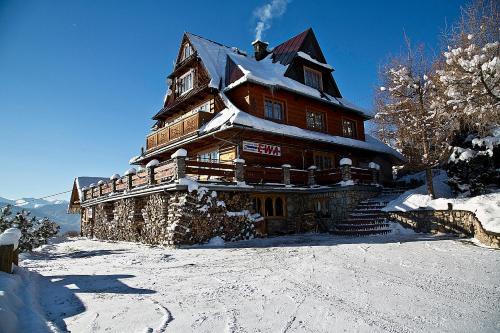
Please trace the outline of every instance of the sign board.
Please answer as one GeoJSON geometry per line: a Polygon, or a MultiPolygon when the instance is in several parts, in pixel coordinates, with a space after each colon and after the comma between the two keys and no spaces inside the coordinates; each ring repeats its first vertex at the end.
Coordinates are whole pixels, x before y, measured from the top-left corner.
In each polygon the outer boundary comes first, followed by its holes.
{"type": "Polygon", "coordinates": [[[243,151],[255,153],[264,155],[281,156],[281,146],[275,145],[266,144],[247,141],[243,141],[243,151]]]}

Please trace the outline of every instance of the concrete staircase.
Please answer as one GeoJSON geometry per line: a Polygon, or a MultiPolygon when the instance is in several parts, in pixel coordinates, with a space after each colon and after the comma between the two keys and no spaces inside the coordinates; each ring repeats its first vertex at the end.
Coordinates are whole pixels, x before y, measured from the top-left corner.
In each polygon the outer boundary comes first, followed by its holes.
{"type": "Polygon", "coordinates": [[[382,210],[388,203],[405,191],[405,189],[399,188],[384,188],[378,197],[373,198],[362,201],[357,205],[355,209],[351,211],[346,219],[340,223],[334,225],[332,233],[340,235],[358,236],[362,236],[380,234],[386,234],[391,232],[390,225],[386,219],[386,215],[382,210]]]}

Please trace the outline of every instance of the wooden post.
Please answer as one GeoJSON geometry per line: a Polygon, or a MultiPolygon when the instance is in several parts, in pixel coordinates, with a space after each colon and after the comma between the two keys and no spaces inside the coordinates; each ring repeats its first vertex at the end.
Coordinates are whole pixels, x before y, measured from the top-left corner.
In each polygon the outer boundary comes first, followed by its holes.
{"type": "Polygon", "coordinates": [[[313,165],[308,168],[308,184],[309,186],[313,186],[316,185],[315,176],[315,170],[318,168],[314,165],[313,165]]]}
{"type": "Polygon", "coordinates": [[[371,170],[372,178],[372,183],[374,184],[378,184],[379,182],[379,173],[380,167],[377,163],[373,162],[370,162],[369,165],[369,169],[371,170]]]}
{"type": "Polygon", "coordinates": [[[240,159],[238,158],[233,161],[235,165],[235,177],[234,177],[236,182],[244,182],[245,180],[245,172],[244,165],[245,161],[244,159],[240,159]]]}
{"type": "Polygon", "coordinates": [[[8,273],[12,273],[12,267],[14,251],[14,245],[10,244],[12,245],[0,245],[0,271],[2,271],[8,273]]]}
{"type": "Polygon", "coordinates": [[[186,174],[186,163],[187,151],[184,149],[178,149],[176,152],[171,155],[171,158],[174,159],[175,167],[175,178],[176,180],[180,179],[185,178],[186,174]]]}
{"type": "Polygon", "coordinates": [[[94,198],[94,189],[96,185],[92,183],[92,184],[89,185],[90,195],[91,193],[90,197],[93,198],[94,198]]]}
{"type": "Polygon", "coordinates": [[[99,197],[102,196],[103,192],[103,188],[104,182],[101,180],[100,179],[98,183],[99,191],[99,197]]]}
{"type": "Polygon", "coordinates": [[[127,176],[127,190],[131,190],[133,187],[132,177],[137,173],[135,172],[137,172],[135,168],[130,168],[130,169],[126,171],[124,175],[127,176]]]}
{"type": "Polygon", "coordinates": [[[342,158],[339,163],[340,165],[342,177],[342,181],[344,181],[344,182],[352,180],[351,168],[352,164],[352,160],[348,158],[342,158]]]}
{"type": "Polygon", "coordinates": [[[159,161],[155,159],[154,159],[147,163],[146,167],[148,175],[148,184],[150,185],[154,185],[155,183],[154,171],[156,166],[159,164],[159,161]]]}
{"type": "Polygon", "coordinates": [[[120,180],[120,176],[117,174],[113,174],[110,178],[110,179],[112,183],[112,192],[115,193],[117,189],[116,190],[117,186],[117,182],[119,178],[120,180]]]}
{"type": "Polygon", "coordinates": [[[283,177],[283,184],[288,185],[292,184],[291,183],[290,173],[291,165],[289,164],[284,164],[282,165],[283,177]]]}

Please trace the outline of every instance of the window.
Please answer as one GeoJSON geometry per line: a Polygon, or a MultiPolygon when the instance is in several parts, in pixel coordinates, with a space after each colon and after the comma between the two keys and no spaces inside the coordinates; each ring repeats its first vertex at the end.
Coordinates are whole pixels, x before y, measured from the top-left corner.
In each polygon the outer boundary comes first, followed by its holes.
{"type": "Polygon", "coordinates": [[[265,215],[268,216],[274,216],[274,209],[273,202],[272,198],[269,197],[265,199],[265,215]]]}
{"type": "Polygon", "coordinates": [[[219,151],[217,150],[213,150],[215,151],[211,151],[198,154],[198,161],[205,162],[219,163],[219,151]]]}
{"type": "Polygon", "coordinates": [[[357,137],[356,122],[356,121],[345,119],[343,119],[342,124],[343,132],[343,136],[352,138],[356,138],[357,137]]]}
{"type": "Polygon", "coordinates": [[[284,216],[283,207],[283,201],[281,197],[277,197],[275,200],[275,210],[276,216],[284,216]]]}
{"type": "Polygon", "coordinates": [[[265,98],[264,112],[265,118],[273,120],[282,121],[283,121],[284,115],[284,110],[283,103],[274,100],[266,99],[265,98]]]}
{"type": "Polygon", "coordinates": [[[185,44],[182,51],[181,57],[181,61],[186,59],[190,56],[191,56],[193,52],[192,48],[189,44],[185,44]]]}
{"type": "Polygon", "coordinates": [[[312,112],[308,111],[306,114],[307,126],[310,130],[311,129],[319,131],[325,131],[326,127],[325,126],[325,117],[323,113],[317,112],[312,112]]]}
{"type": "Polygon", "coordinates": [[[210,101],[208,101],[204,103],[195,108],[194,111],[203,112],[211,112],[210,101]]]}
{"type": "Polygon", "coordinates": [[[192,70],[190,70],[190,71],[180,77],[179,78],[177,84],[177,91],[179,95],[181,95],[187,92],[192,89],[193,89],[193,80],[194,74],[192,70]]]}
{"type": "Polygon", "coordinates": [[[316,153],[315,151],[314,156],[314,165],[319,169],[325,170],[326,169],[330,169],[334,168],[335,164],[334,163],[334,155],[329,153],[320,153],[322,152],[316,153]]]}
{"type": "Polygon", "coordinates": [[[268,195],[258,195],[253,198],[253,211],[259,213],[263,216],[268,217],[285,217],[285,207],[286,202],[284,197],[276,195],[272,195],[266,194],[268,195]]]}
{"type": "Polygon", "coordinates": [[[309,86],[319,90],[323,90],[322,81],[322,73],[320,72],[307,67],[304,67],[304,83],[309,86]]]}

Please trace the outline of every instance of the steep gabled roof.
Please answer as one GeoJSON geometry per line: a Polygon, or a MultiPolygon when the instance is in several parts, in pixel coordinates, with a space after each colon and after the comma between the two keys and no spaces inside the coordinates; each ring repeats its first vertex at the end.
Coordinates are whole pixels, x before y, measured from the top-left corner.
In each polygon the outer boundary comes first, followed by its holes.
{"type": "Polygon", "coordinates": [[[209,86],[213,88],[220,89],[222,83],[223,85],[225,81],[226,60],[228,54],[237,54],[241,52],[236,48],[232,48],[211,40],[202,37],[188,32],[186,32],[186,35],[191,44],[198,53],[198,54],[201,59],[204,66],[211,78],[209,86]]]}
{"type": "Polygon", "coordinates": [[[272,57],[274,62],[279,62],[283,65],[287,65],[291,63],[296,54],[302,46],[306,37],[313,30],[310,28],[305,31],[293,37],[279,45],[274,48],[272,52],[272,57]]]}
{"type": "Polygon", "coordinates": [[[309,29],[277,46],[269,56],[259,62],[253,57],[248,56],[237,48],[227,46],[192,33],[186,32],[183,38],[187,38],[190,43],[197,53],[210,78],[209,87],[222,91],[230,89],[244,82],[248,81],[269,86],[273,86],[288,90],[348,109],[369,118],[369,114],[359,107],[341,97],[340,93],[333,96],[310,87],[285,75],[290,63],[282,64],[297,58],[301,58],[298,54],[302,50],[308,47],[312,47],[319,62],[326,63],[313,31],[309,29]],[[308,45],[304,44],[305,39],[309,40],[308,45]],[[232,66],[234,70],[228,70],[228,66],[232,66]],[[236,71],[238,75],[232,75],[236,71]]]}

